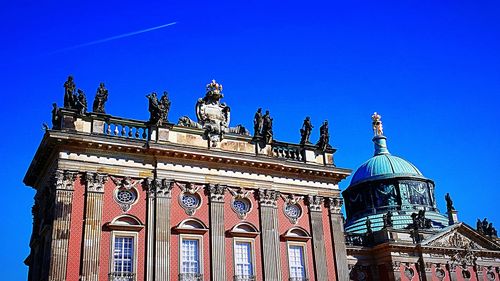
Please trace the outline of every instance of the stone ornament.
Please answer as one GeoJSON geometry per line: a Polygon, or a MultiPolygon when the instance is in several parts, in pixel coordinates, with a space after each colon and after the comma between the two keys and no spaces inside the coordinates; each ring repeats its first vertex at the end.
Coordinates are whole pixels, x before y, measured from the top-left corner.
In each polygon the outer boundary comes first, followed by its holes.
{"type": "Polygon", "coordinates": [[[65,91],[64,98],[64,108],[76,110],[79,115],[84,115],[87,110],[87,101],[84,92],[80,89],[76,90],[76,85],[75,84],[73,76],[69,75],[67,80],[64,84],[65,91]]]}
{"type": "Polygon", "coordinates": [[[267,189],[259,189],[258,198],[259,198],[259,202],[261,206],[274,207],[278,206],[277,205],[277,201],[279,196],[279,191],[267,189]]]}
{"type": "Polygon", "coordinates": [[[114,196],[113,197],[116,203],[119,205],[123,212],[129,211],[132,205],[136,203],[138,198],[138,192],[136,186],[141,182],[138,180],[133,180],[129,177],[125,177],[121,179],[111,176],[110,177],[116,185],[114,192],[114,196]]]}
{"type": "Polygon", "coordinates": [[[180,183],[176,183],[180,188],[182,192],[179,194],[178,201],[181,206],[185,211],[187,215],[191,216],[195,214],[196,210],[200,208],[202,200],[201,196],[197,192],[202,189],[202,186],[189,183],[184,184],[180,183]]]}
{"type": "Polygon", "coordinates": [[[285,202],[283,209],[285,215],[289,220],[292,224],[297,224],[298,220],[302,215],[303,214],[302,209],[299,203],[303,198],[302,196],[295,196],[292,194],[285,196],[281,194],[281,196],[285,202]]]}
{"type": "Polygon", "coordinates": [[[404,273],[404,274],[408,279],[409,280],[411,281],[415,275],[415,273],[413,269],[414,268],[408,267],[410,266],[405,266],[404,273]]]}
{"type": "Polygon", "coordinates": [[[383,135],[383,127],[381,119],[383,117],[376,112],[374,112],[371,118],[372,118],[372,125],[374,133],[375,136],[379,136],[383,135]]]}
{"type": "Polygon", "coordinates": [[[94,99],[93,106],[93,112],[105,114],[105,104],[108,98],[108,91],[105,87],[104,83],[102,82],[101,82],[98,88],[94,99]]]}
{"type": "Polygon", "coordinates": [[[226,188],[225,186],[217,184],[210,184],[209,183],[208,188],[210,195],[210,201],[220,202],[224,202],[224,195],[226,188]]]}
{"type": "Polygon", "coordinates": [[[334,214],[340,214],[342,205],[343,205],[343,199],[339,197],[335,197],[337,198],[328,198],[328,205],[331,213],[334,214]]]}
{"type": "Polygon", "coordinates": [[[237,214],[238,218],[242,220],[246,218],[247,214],[251,211],[252,207],[252,203],[250,199],[249,198],[251,195],[252,191],[248,191],[240,188],[235,190],[236,189],[227,188],[231,195],[232,195],[231,202],[231,207],[233,211],[237,214]]]}
{"type": "Polygon", "coordinates": [[[85,178],[86,188],[87,192],[94,192],[103,193],[104,191],[104,185],[107,181],[108,180],[108,176],[103,174],[87,172],[85,174],[85,178]]]}
{"type": "Polygon", "coordinates": [[[68,171],[56,170],[54,174],[54,176],[53,180],[55,184],[56,190],[74,190],[74,181],[75,181],[77,177],[77,173],[75,172],[68,171]]]}
{"type": "Polygon", "coordinates": [[[302,128],[300,130],[301,137],[300,144],[311,144],[310,139],[311,132],[313,128],[313,126],[312,124],[309,116],[307,116],[303,122],[302,128]]]}
{"type": "Polygon", "coordinates": [[[436,268],[435,273],[435,275],[440,281],[444,279],[446,275],[445,270],[444,270],[441,268],[436,268]]]}
{"type": "Polygon", "coordinates": [[[320,129],[320,135],[319,140],[316,145],[320,151],[324,151],[323,152],[332,147],[331,146],[329,143],[330,139],[328,124],[328,122],[326,119],[321,126],[320,129]]]}
{"type": "Polygon", "coordinates": [[[321,208],[323,201],[323,197],[318,195],[308,195],[307,200],[307,201],[310,211],[321,212],[321,208]]]}
{"type": "Polygon", "coordinates": [[[492,268],[491,266],[487,268],[488,271],[486,273],[486,279],[489,281],[494,281],[496,276],[494,271],[493,270],[493,266],[492,268]]]}

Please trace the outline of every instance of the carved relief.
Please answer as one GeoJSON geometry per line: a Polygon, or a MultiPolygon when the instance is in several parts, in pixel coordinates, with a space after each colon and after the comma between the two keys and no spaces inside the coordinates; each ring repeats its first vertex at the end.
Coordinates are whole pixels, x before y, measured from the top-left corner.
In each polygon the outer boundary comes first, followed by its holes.
{"type": "Polygon", "coordinates": [[[56,190],[74,190],[74,181],[75,181],[77,177],[77,173],[76,172],[66,171],[56,170],[54,174],[53,182],[54,180],[56,190]]]}
{"type": "Polygon", "coordinates": [[[113,198],[118,205],[119,205],[123,212],[129,211],[132,205],[136,203],[138,198],[138,192],[136,186],[141,182],[138,180],[134,180],[129,177],[125,177],[121,179],[111,176],[110,177],[116,185],[113,198]]]}
{"type": "Polygon", "coordinates": [[[261,206],[276,207],[277,205],[277,200],[279,196],[279,192],[275,190],[263,189],[259,189],[258,198],[259,198],[259,202],[261,206]]]}
{"type": "Polygon", "coordinates": [[[209,184],[208,187],[210,195],[210,199],[213,203],[213,201],[218,202],[224,202],[224,195],[226,188],[225,186],[217,184],[209,184]]]}
{"type": "Polygon", "coordinates": [[[435,275],[440,281],[444,279],[446,275],[445,272],[446,271],[441,268],[436,268],[435,275]]]}
{"type": "Polygon", "coordinates": [[[231,207],[233,211],[237,214],[239,219],[245,219],[247,215],[251,210],[252,208],[252,204],[250,199],[249,198],[252,192],[253,191],[249,191],[239,188],[241,189],[235,189],[227,188],[230,193],[232,196],[231,203],[231,207]]]}
{"type": "Polygon", "coordinates": [[[310,210],[313,211],[317,212],[321,212],[321,207],[323,202],[323,198],[322,196],[314,195],[310,195],[306,198],[308,199],[307,202],[310,210]]]}
{"type": "Polygon", "coordinates": [[[197,192],[203,187],[200,185],[195,185],[191,183],[181,184],[183,183],[176,183],[182,191],[179,195],[178,201],[181,206],[189,216],[192,216],[201,205],[202,198],[197,192]]]}
{"type": "Polygon", "coordinates": [[[299,202],[304,198],[301,196],[295,196],[292,194],[290,194],[286,196],[282,195],[281,196],[285,202],[283,209],[285,215],[289,220],[292,224],[296,224],[298,220],[302,215],[302,209],[299,204],[299,202]]]}
{"type": "Polygon", "coordinates": [[[340,214],[342,205],[343,205],[343,199],[341,198],[328,198],[328,206],[332,214],[340,214]]]}

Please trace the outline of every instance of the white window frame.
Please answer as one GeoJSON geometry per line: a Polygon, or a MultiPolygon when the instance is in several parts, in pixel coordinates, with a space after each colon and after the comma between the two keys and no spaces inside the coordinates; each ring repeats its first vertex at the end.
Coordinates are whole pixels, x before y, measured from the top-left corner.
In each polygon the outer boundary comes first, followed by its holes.
{"type": "Polygon", "coordinates": [[[250,244],[251,257],[251,262],[252,272],[253,276],[257,276],[256,271],[256,265],[255,244],[255,239],[249,238],[245,238],[235,237],[233,240],[233,272],[235,276],[237,275],[236,252],[236,244],[237,242],[248,243],[250,244]]]}
{"type": "Polygon", "coordinates": [[[111,234],[111,239],[110,256],[109,273],[114,272],[115,258],[114,259],[115,239],[117,237],[132,237],[133,239],[133,254],[132,271],[131,273],[137,274],[137,263],[138,255],[137,251],[138,247],[137,248],[138,242],[138,233],[136,232],[124,231],[112,231],[111,234]]]}
{"type": "Polygon", "coordinates": [[[290,261],[289,250],[290,246],[298,246],[302,248],[303,257],[304,267],[305,279],[309,279],[308,268],[307,249],[307,244],[304,242],[287,241],[287,258],[288,268],[289,278],[291,278],[291,272],[290,261]]]}
{"type": "Polygon", "coordinates": [[[182,271],[182,244],[183,240],[198,240],[199,250],[199,266],[200,270],[199,274],[204,275],[204,271],[203,254],[204,250],[203,245],[203,237],[202,235],[182,234],[179,237],[179,264],[178,262],[179,270],[179,274],[186,273],[182,271]]]}

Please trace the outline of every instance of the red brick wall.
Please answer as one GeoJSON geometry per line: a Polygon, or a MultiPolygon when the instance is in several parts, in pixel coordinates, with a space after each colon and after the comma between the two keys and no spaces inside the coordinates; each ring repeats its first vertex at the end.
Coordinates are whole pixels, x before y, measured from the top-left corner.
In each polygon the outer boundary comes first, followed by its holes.
{"type": "Polygon", "coordinates": [[[324,232],[325,245],[326,257],[328,273],[329,280],[337,280],[336,277],[336,269],[334,261],[334,252],[332,238],[332,231],[330,222],[329,211],[327,208],[323,208],[322,211],[323,226],[324,232]]]}
{"type": "Polygon", "coordinates": [[[70,230],[68,254],[67,273],[67,280],[79,280],[79,272],[81,256],[82,237],[83,233],[84,213],[85,191],[85,185],[81,181],[81,176],[78,176],[74,184],[74,191],[72,201],[72,209],[70,226],[70,230]]]}

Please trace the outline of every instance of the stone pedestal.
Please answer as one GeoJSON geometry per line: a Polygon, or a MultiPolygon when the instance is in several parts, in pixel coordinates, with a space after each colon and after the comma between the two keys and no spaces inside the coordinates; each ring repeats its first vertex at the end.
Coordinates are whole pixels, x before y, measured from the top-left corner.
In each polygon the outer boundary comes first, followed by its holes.
{"type": "Polygon", "coordinates": [[[448,216],[449,222],[450,225],[458,223],[458,211],[454,210],[451,210],[447,212],[448,216]]]}

